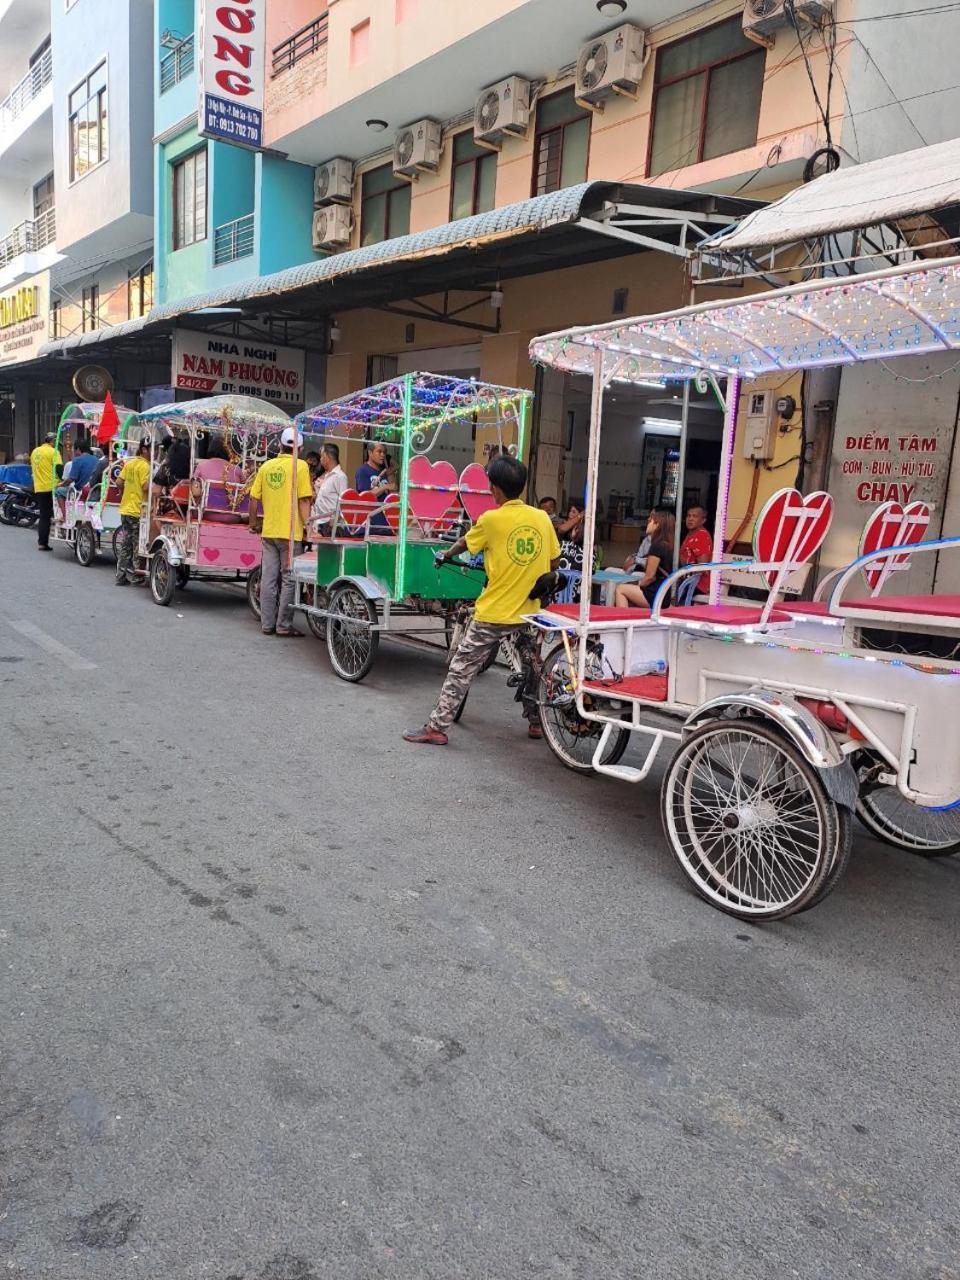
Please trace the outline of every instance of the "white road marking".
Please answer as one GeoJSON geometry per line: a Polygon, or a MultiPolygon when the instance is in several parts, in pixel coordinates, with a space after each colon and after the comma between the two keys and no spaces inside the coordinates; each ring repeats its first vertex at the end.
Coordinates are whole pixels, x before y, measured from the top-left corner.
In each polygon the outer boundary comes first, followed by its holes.
{"type": "Polygon", "coordinates": [[[10,627],[48,653],[59,659],[72,671],[88,671],[96,669],[97,664],[65,646],[28,620],[17,620],[7,623],[10,627]]]}

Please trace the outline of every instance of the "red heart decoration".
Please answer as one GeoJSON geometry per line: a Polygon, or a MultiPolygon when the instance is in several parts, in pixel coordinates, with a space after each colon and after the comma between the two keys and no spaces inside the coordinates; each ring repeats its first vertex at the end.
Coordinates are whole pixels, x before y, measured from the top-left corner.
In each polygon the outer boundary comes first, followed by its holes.
{"type": "Polygon", "coordinates": [[[247,567],[253,566],[257,561],[258,558],[256,554],[252,553],[240,553],[239,557],[241,564],[247,567]]]}
{"type": "Polygon", "coordinates": [[[205,547],[201,551],[202,557],[207,561],[212,563],[219,559],[221,553],[219,548],[205,547]]]}
{"type": "Polygon", "coordinates": [[[392,493],[387,495],[384,500],[383,515],[388,525],[393,532],[398,532],[400,525],[400,509],[401,501],[399,495],[392,493]]]}
{"type": "MultiPolygon", "coordinates": [[[[905,507],[894,500],[877,507],[866,522],[861,536],[859,554],[865,555],[888,546],[912,546],[922,540],[929,526],[931,515],[930,507],[923,501],[914,502],[905,507]]],[[[885,569],[895,570],[905,568],[909,561],[909,552],[901,555],[873,561],[862,569],[863,577],[871,593],[879,586],[885,575],[885,569]]]]}
{"type": "MultiPolygon", "coordinates": [[[[777,492],[766,503],[757,521],[754,531],[754,556],[760,562],[803,564],[813,556],[823,543],[829,529],[833,513],[833,498],[824,491],[818,491],[804,497],[796,489],[788,488],[777,492]]],[[[776,573],[772,571],[766,575],[768,584],[772,586],[776,579],[776,573]]]]}
{"type": "Polygon", "coordinates": [[[491,492],[487,474],[482,464],[475,462],[468,465],[461,474],[459,482],[461,501],[471,521],[475,523],[484,512],[494,509],[496,505],[491,492]]]}
{"type": "Polygon", "coordinates": [[[432,464],[426,456],[418,456],[411,460],[409,468],[409,491],[408,502],[410,511],[423,526],[432,528],[449,527],[459,518],[458,476],[452,464],[442,459],[432,464]]]}
{"type": "Polygon", "coordinates": [[[340,521],[353,533],[359,532],[364,526],[377,502],[373,494],[369,492],[360,493],[352,489],[345,489],[341,495],[340,502],[340,521]]]}

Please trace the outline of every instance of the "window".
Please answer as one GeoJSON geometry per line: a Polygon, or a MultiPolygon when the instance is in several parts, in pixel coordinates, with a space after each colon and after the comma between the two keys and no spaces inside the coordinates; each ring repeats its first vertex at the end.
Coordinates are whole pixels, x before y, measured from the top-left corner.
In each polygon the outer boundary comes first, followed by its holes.
{"type": "Polygon", "coordinates": [[[656,175],[749,147],[756,143],[766,52],[743,35],[739,17],[662,48],[657,54],[649,166],[649,175],[656,175]]]}
{"type": "Polygon", "coordinates": [[[61,302],[60,298],[55,298],[51,300],[50,309],[50,334],[51,338],[56,339],[64,336],[61,302]]]}
{"type": "Polygon", "coordinates": [[[37,220],[54,208],[54,174],[50,173],[33,187],[33,219],[37,220]]]}
{"type": "Polygon", "coordinates": [[[207,148],[202,148],[173,164],[173,249],[177,250],[205,239],[207,234],[207,148]]]}
{"type": "Polygon", "coordinates": [[[82,331],[86,332],[95,330],[100,328],[100,307],[99,284],[93,284],[82,289],[82,331]]]}
{"type": "Polygon", "coordinates": [[[69,96],[69,174],[72,183],[108,158],[107,96],[107,64],[104,60],[69,96]]]}
{"type": "Polygon", "coordinates": [[[465,131],[455,136],[453,143],[453,158],[450,219],[453,220],[492,210],[495,206],[495,193],[497,169],[497,154],[479,147],[474,141],[472,131],[465,131]]]}
{"type": "Polygon", "coordinates": [[[361,216],[361,245],[366,245],[408,234],[410,225],[411,187],[409,183],[393,175],[391,164],[385,164],[362,175],[361,216]]]}
{"type": "Polygon", "coordinates": [[[130,319],[146,315],[151,309],[153,305],[153,287],[154,281],[153,264],[149,263],[138,269],[128,273],[127,293],[128,313],[130,319]]]}
{"type": "Polygon", "coordinates": [[[576,104],[573,87],[542,100],[538,107],[534,151],[535,159],[533,194],[539,196],[586,180],[591,120],[591,113],[576,104]]]}

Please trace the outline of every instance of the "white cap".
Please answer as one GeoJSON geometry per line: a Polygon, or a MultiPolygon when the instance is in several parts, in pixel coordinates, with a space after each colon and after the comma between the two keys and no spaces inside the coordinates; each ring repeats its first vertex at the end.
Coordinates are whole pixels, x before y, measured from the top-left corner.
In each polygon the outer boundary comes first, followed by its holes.
{"type": "Polygon", "coordinates": [[[293,427],[288,427],[283,430],[281,437],[281,445],[284,447],[292,447],[296,436],[296,441],[298,449],[303,446],[303,437],[301,433],[293,427]]]}

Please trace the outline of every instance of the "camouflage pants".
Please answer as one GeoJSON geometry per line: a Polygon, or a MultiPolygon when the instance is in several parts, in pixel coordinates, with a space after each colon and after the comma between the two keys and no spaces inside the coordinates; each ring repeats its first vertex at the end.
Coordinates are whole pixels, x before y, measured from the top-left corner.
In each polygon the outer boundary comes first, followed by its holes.
{"type": "Polygon", "coordinates": [[[523,716],[532,723],[539,724],[540,718],[537,696],[538,672],[536,661],[538,651],[533,631],[525,625],[518,626],[483,623],[472,620],[468,626],[452,659],[435,708],[427,721],[430,726],[444,732],[449,728],[459,707],[475,678],[492,654],[502,647],[515,676],[520,677],[516,700],[523,702],[523,716]]]}
{"type": "Polygon", "coordinates": [[[118,539],[118,557],[116,567],[116,581],[138,582],[135,570],[134,553],[138,543],[139,535],[140,519],[136,516],[122,515],[121,520],[121,533],[118,539]]]}

